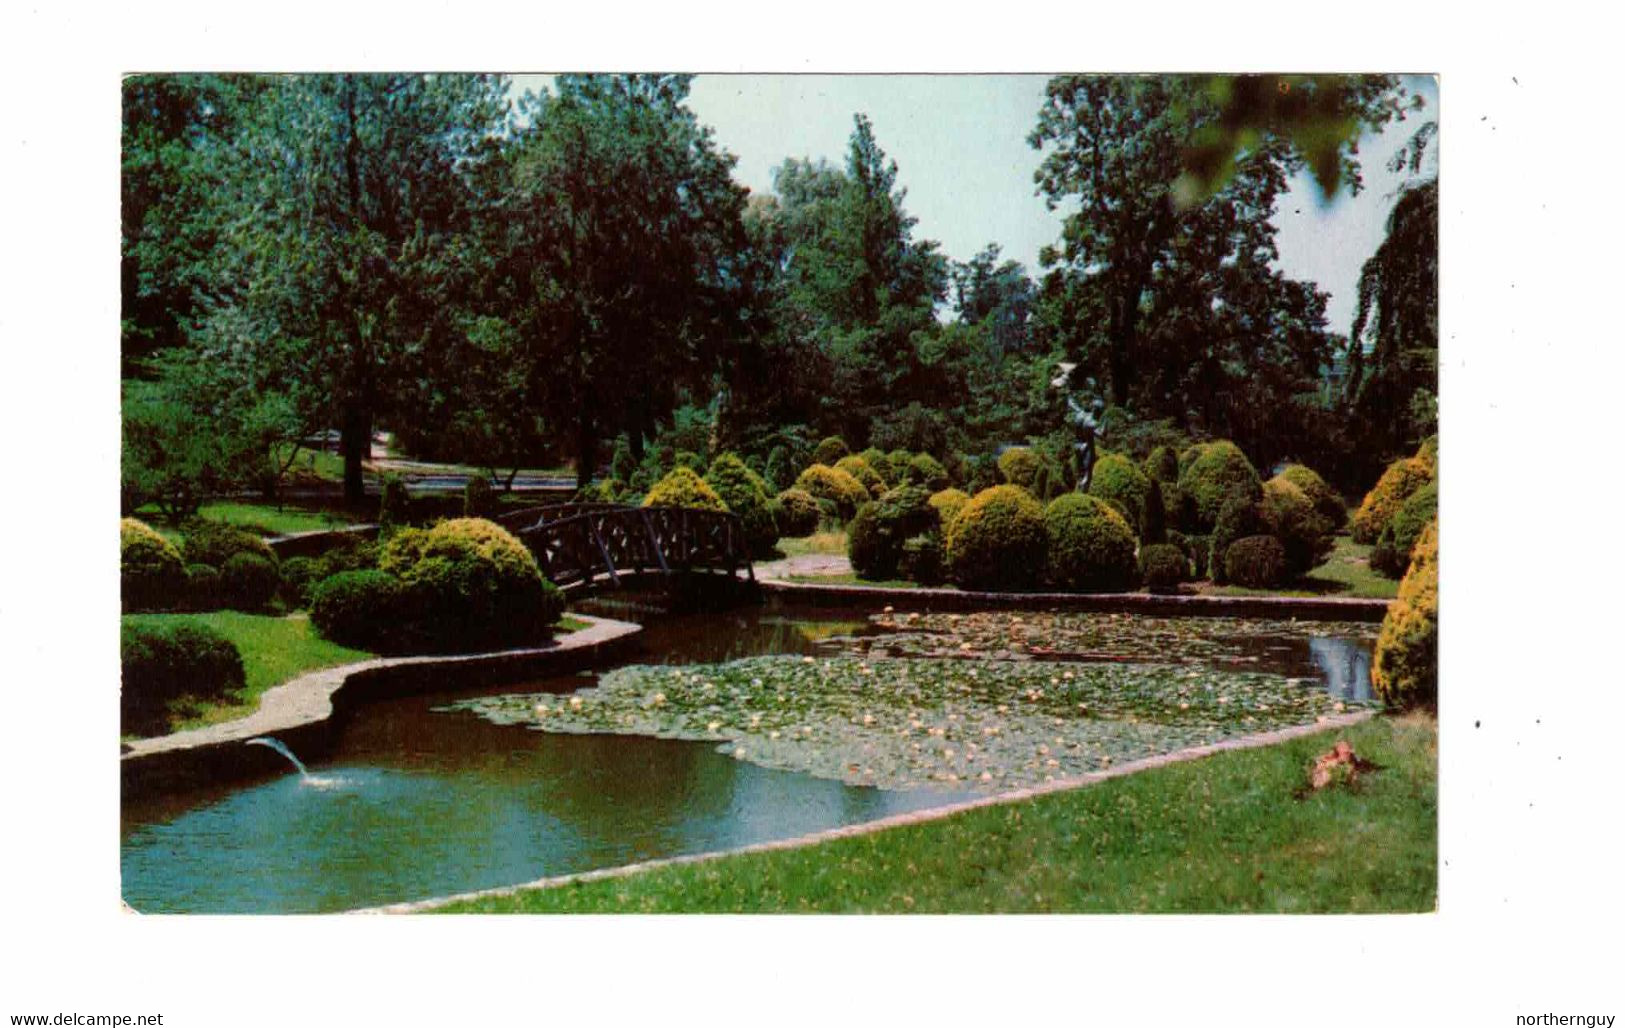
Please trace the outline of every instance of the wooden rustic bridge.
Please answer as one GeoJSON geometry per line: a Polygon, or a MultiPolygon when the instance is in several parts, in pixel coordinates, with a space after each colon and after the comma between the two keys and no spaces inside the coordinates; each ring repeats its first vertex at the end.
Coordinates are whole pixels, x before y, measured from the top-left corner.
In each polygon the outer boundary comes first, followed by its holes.
{"type": "Polygon", "coordinates": [[[496,520],[529,547],[545,575],[560,588],[582,592],[603,585],[625,587],[630,579],[660,578],[669,586],[716,584],[754,588],[755,582],[749,547],[739,516],[729,513],[681,507],[640,507],[603,503],[567,503],[528,508],[499,516],[496,520]]]}

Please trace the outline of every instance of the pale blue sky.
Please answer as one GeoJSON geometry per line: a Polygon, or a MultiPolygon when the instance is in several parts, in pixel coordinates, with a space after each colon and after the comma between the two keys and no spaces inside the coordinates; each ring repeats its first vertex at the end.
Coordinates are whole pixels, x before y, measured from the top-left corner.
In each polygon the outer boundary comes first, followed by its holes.
{"type": "MultiPolygon", "coordinates": [[[[1059,239],[1060,220],[1036,194],[1032,177],[1041,156],[1025,142],[1034,124],[1047,77],[1042,75],[703,75],[695,78],[688,106],[713,129],[721,146],[738,158],[735,178],[755,192],[771,192],[772,169],[788,157],[824,158],[841,167],[856,111],[869,115],[881,147],[899,165],[898,183],[907,189],[906,210],[917,219],[916,238],[937,239],[948,256],[966,261],[990,241],[1037,275],[1039,248],[1059,239]]],[[[1399,179],[1385,171],[1386,160],[1423,119],[1416,115],[1361,143],[1367,189],[1357,199],[1341,194],[1327,206],[1305,174],[1278,205],[1280,267],[1292,277],[1314,281],[1330,294],[1329,329],[1346,333],[1352,320],[1359,268],[1378,246],[1399,179]]],[[[1414,77],[1407,84],[1427,101],[1425,117],[1437,116],[1437,85],[1431,77],[1414,77]]],[[[515,76],[520,89],[545,84],[546,76],[515,76]]]]}

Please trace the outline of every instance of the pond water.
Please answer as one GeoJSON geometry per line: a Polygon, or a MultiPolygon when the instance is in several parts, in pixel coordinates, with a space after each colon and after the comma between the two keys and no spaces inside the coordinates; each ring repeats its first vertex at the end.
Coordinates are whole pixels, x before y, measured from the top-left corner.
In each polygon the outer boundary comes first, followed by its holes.
{"type": "MultiPolygon", "coordinates": [[[[908,789],[886,789],[760,765],[710,741],[532,730],[451,707],[470,698],[467,691],[367,704],[344,726],[334,754],[312,764],[310,781],[295,774],[125,805],[120,829],[124,899],[143,912],[329,912],[512,884],[547,876],[784,838],[939,805],[974,793],[939,781],[908,789]]],[[[665,619],[649,625],[631,664],[710,665],[773,654],[819,657],[856,650],[895,633],[852,612],[751,610],[665,619]]],[[[1248,642],[1248,671],[1312,679],[1338,697],[1356,700],[1369,694],[1369,635],[1356,626],[1347,635],[1285,635],[1248,642]]],[[[598,684],[598,675],[581,674],[489,690],[489,696],[567,694],[598,684]]]]}

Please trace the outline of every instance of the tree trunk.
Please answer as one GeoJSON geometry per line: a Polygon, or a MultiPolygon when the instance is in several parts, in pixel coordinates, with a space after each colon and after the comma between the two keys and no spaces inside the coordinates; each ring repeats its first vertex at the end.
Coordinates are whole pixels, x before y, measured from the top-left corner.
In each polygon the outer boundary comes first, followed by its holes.
{"type": "Polygon", "coordinates": [[[576,452],[577,490],[584,490],[589,486],[596,468],[597,445],[598,441],[595,430],[588,419],[584,418],[578,423],[576,452]]]}
{"type": "Polygon", "coordinates": [[[370,455],[372,429],[370,412],[360,402],[352,402],[345,405],[341,428],[341,448],[344,460],[344,501],[347,506],[358,507],[365,501],[362,461],[370,455]]]}

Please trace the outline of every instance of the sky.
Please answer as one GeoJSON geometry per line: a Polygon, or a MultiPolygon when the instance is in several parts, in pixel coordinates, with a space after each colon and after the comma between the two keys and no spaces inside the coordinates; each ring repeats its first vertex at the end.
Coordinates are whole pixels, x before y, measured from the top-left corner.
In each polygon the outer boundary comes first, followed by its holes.
{"type": "MultiPolygon", "coordinates": [[[[720,146],[738,158],[735,179],[755,192],[772,192],[772,170],[788,157],[824,159],[843,167],[855,112],[870,116],[879,145],[897,164],[907,212],[918,219],[914,238],[935,239],[954,260],[967,261],[989,243],[999,243],[1005,258],[1019,260],[1037,277],[1039,248],[1058,241],[1061,221],[1036,193],[1033,177],[1041,156],[1025,139],[1035,125],[1047,75],[700,75],[694,80],[687,106],[715,132],[720,146]]],[[[1279,201],[1276,217],[1281,269],[1292,278],[1313,281],[1330,294],[1328,328],[1345,334],[1352,322],[1359,268],[1380,244],[1399,178],[1385,171],[1386,160],[1424,118],[1437,114],[1438,92],[1434,78],[1410,77],[1406,84],[1425,98],[1425,112],[1363,141],[1360,148],[1366,186],[1358,198],[1342,193],[1328,205],[1305,173],[1279,201]]],[[[516,88],[537,88],[548,76],[515,76],[516,88]]]]}

